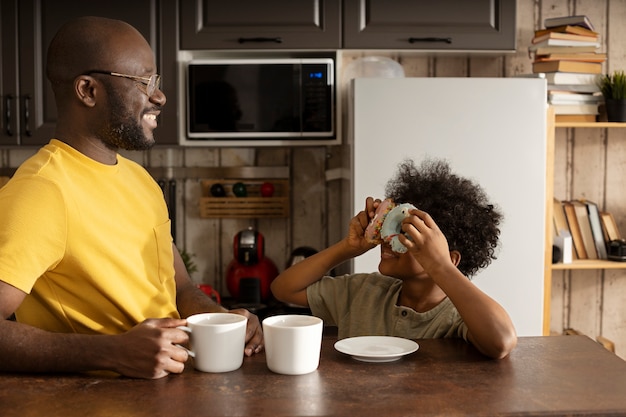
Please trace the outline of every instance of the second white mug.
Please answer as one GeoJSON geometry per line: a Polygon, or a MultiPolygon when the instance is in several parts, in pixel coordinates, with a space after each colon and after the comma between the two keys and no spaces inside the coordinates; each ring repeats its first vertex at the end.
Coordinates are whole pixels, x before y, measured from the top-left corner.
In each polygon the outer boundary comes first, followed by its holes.
{"type": "Polygon", "coordinates": [[[264,335],[267,366],[272,372],[289,375],[300,375],[315,371],[319,365],[323,327],[323,321],[319,317],[304,315],[288,315],[269,316],[262,321],[264,335]]]}

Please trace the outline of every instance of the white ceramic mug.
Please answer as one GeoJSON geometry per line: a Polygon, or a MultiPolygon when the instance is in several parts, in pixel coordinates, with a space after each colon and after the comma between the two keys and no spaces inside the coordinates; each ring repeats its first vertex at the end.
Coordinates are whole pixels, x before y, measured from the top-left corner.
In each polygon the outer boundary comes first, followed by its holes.
{"type": "Polygon", "coordinates": [[[247,320],[245,316],[232,313],[200,313],[187,318],[188,325],[179,328],[190,333],[190,348],[189,353],[194,359],[194,366],[199,371],[216,373],[233,371],[241,367],[243,361],[247,320]]]}
{"type": "Polygon", "coordinates": [[[323,321],[319,317],[304,315],[288,315],[267,316],[262,322],[265,342],[266,362],[269,369],[276,373],[291,375],[300,375],[315,371],[319,364],[323,326],[323,321]]]}

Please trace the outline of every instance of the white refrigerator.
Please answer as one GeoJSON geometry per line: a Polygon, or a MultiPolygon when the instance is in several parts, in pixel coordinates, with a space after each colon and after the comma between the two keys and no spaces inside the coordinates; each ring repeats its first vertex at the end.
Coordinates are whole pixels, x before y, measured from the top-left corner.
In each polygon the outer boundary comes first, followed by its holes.
{"type": "MultiPolygon", "coordinates": [[[[545,221],[546,198],[546,83],[544,79],[513,78],[358,78],[352,80],[349,105],[348,141],[351,151],[352,214],[362,210],[367,196],[383,198],[386,181],[395,175],[398,163],[408,156],[418,164],[426,157],[444,158],[449,161],[453,172],[476,180],[503,212],[498,259],[471,279],[474,283],[502,305],[512,318],[519,336],[542,336],[543,328],[545,221]]],[[[354,272],[376,271],[381,253],[376,248],[353,260],[354,272]]]]}

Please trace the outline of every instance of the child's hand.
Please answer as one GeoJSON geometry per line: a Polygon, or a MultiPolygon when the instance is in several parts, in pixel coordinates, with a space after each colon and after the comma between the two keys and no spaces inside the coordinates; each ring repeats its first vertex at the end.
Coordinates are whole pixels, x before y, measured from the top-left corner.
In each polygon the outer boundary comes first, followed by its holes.
{"type": "Polygon", "coordinates": [[[399,240],[408,250],[427,272],[436,266],[451,262],[449,246],[446,238],[429,214],[418,209],[409,210],[409,216],[402,221],[402,231],[408,235],[410,239],[402,234],[399,235],[399,240]]]}
{"type": "Polygon", "coordinates": [[[381,202],[380,198],[375,200],[371,197],[367,197],[364,211],[360,212],[354,217],[350,221],[348,234],[346,240],[349,246],[353,249],[356,254],[352,256],[360,255],[376,246],[376,244],[368,242],[365,236],[365,231],[371,220],[375,216],[376,209],[381,202]]]}

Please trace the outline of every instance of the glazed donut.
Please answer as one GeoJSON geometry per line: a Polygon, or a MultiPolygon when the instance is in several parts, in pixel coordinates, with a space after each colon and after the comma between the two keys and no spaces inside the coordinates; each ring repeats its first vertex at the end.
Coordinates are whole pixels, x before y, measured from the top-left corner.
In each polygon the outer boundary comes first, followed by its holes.
{"type": "Polygon", "coordinates": [[[403,219],[409,216],[409,210],[417,208],[415,206],[409,203],[404,203],[394,207],[385,217],[384,221],[380,230],[380,235],[384,242],[389,243],[393,251],[399,253],[403,253],[407,252],[407,248],[399,241],[398,235],[402,233],[401,228],[401,223],[403,219]]]}
{"type": "Polygon", "coordinates": [[[395,206],[395,205],[391,199],[385,199],[378,206],[374,216],[371,220],[365,231],[365,239],[370,243],[379,244],[383,242],[383,240],[381,237],[381,229],[386,216],[395,206]]]}

